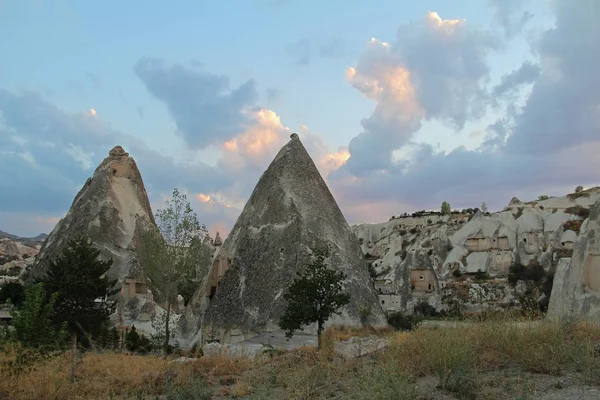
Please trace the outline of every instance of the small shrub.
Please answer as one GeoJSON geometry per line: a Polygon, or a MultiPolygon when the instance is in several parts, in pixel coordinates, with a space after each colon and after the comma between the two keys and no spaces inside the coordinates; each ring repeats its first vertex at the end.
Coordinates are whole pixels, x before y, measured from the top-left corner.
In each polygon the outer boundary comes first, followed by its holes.
{"type": "Polygon", "coordinates": [[[416,329],[421,321],[421,317],[415,315],[405,314],[402,312],[396,312],[389,315],[387,319],[389,325],[393,327],[395,330],[402,331],[411,331],[416,329]]]}
{"type": "Polygon", "coordinates": [[[439,388],[458,395],[462,399],[476,399],[477,397],[479,386],[474,372],[468,369],[459,366],[458,368],[445,371],[439,371],[437,376],[440,380],[439,388]]]}
{"type": "Polygon", "coordinates": [[[152,349],[152,342],[144,335],[139,335],[134,325],[126,334],[125,339],[125,345],[128,350],[132,352],[145,353],[149,353],[152,349]]]}
{"type": "Polygon", "coordinates": [[[482,280],[486,280],[490,279],[490,275],[486,272],[483,271],[479,269],[474,275],[475,280],[481,281],[482,280]]]}
{"type": "Polygon", "coordinates": [[[532,264],[526,267],[521,265],[520,263],[513,263],[509,268],[508,282],[512,284],[516,284],[520,280],[528,281],[532,281],[537,284],[541,283],[543,278],[546,276],[545,272],[542,266],[538,262],[533,262],[532,264]]]}
{"type": "Polygon", "coordinates": [[[371,315],[372,309],[372,304],[370,303],[366,303],[359,307],[359,315],[360,321],[363,327],[369,326],[368,325],[369,319],[371,315]]]}
{"type": "Polygon", "coordinates": [[[581,197],[589,197],[589,192],[588,192],[578,191],[580,192],[570,193],[572,194],[567,194],[567,198],[571,199],[569,200],[574,200],[581,197]]]}
{"type": "Polygon", "coordinates": [[[435,308],[428,303],[424,301],[421,301],[416,307],[415,305],[414,311],[415,313],[425,317],[433,317],[437,315],[438,314],[435,308]]]}
{"type": "Polygon", "coordinates": [[[462,276],[462,274],[459,269],[457,269],[453,271],[452,274],[454,277],[458,278],[462,276]]]}
{"type": "Polygon", "coordinates": [[[578,216],[584,220],[588,218],[590,212],[588,208],[584,208],[583,206],[578,205],[576,206],[565,209],[565,213],[572,214],[578,216]]]}
{"type": "Polygon", "coordinates": [[[23,286],[18,282],[5,282],[0,288],[0,303],[5,303],[9,300],[14,306],[18,307],[22,304],[25,299],[25,291],[23,286]]]}

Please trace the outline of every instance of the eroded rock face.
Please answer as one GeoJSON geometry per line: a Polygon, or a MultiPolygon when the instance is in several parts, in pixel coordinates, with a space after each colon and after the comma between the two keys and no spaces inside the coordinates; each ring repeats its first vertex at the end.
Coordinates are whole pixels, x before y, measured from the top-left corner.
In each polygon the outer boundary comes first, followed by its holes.
{"type": "Polygon", "coordinates": [[[0,238],[0,284],[10,281],[19,281],[28,268],[32,265],[41,247],[44,236],[33,238],[20,238],[16,236],[7,234],[0,238]]]}
{"type": "MultiPolygon", "coordinates": [[[[558,265],[564,265],[570,258],[583,221],[592,205],[600,199],[600,188],[591,188],[582,192],[525,203],[513,198],[504,210],[494,213],[475,212],[466,210],[443,216],[438,212],[424,211],[392,218],[386,223],[357,225],[352,228],[359,240],[363,253],[377,275],[375,283],[383,309],[390,312],[399,311],[411,312],[423,302],[439,311],[459,309],[465,312],[477,312],[489,309],[517,308],[521,306],[520,299],[524,293],[518,289],[526,283],[514,285],[508,282],[510,267],[520,265],[527,268],[541,267],[550,276],[558,265]]],[[[548,287],[539,285],[544,281],[528,282],[528,289],[544,289],[537,302],[547,304],[548,287]]]]}
{"type": "Polygon", "coordinates": [[[600,199],[590,210],[589,218],[581,225],[581,233],[573,245],[573,253],[570,261],[563,259],[559,262],[555,276],[548,312],[548,318],[559,318],[571,315],[588,317],[600,323],[600,199]]]}
{"type": "Polygon", "coordinates": [[[365,304],[372,304],[371,323],[377,326],[387,324],[370,279],[357,237],[352,233],[336,202],[299,138],[294,134],[291,139],[280,151],[260,179],[231,232],[219,250],[210,272],[192,301],[193,318],[200,322],[206,338],[215,338],[227,343],[232,328],[243,332],[245,337],[269,329],[277,329],[277,323],[284,310],[283,294],[306,264],[311,261],[310,247],[330,245],[332,254],[328,260],[328,267],[345,272],[348,277],[344,284],[351,297],[351,303],[344,308],[342,316],[329,320],[329,324],[342,323],[352,325],[359,325],[359,308],[365,304]]]}
{"type": "Polygon", "coordinates": [[[137,268],[136,247],[143,232],[156,228],[148,198],[140,172],[133,158],[120,146],[116,146],[96,169],[92,177],[88,179],[75,198],[68,213],[59,222],[44,243],[27,279],[31,280],[43,276],[50,262],[62,252],[63,248],[74,235],[81,234],[91,238],[95,246],[100,249],[102,259],[113,258],[113,263],[108,275],[112,279],[117,279],[121,282],[137,268]]]}

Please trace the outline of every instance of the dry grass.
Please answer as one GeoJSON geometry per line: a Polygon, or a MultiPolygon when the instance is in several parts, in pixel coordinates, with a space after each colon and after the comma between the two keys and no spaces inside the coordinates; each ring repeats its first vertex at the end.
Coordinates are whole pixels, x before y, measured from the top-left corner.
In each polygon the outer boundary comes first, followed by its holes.
{"type": "MultiPolygon", "coordinates": [[[[597,325],[573,320],[561,324],[537,320],[533,326],[505,320],[500,316],[493,318],[488,317],[485,322],[474,322],[456,328],[434,329],[420,328],[413,332],[399,333],[386,330],[339,328],[326,330],[324,351],[317,352],[315,348],[303,348],[288,352],[279,352],[260,360],[232,359],[225,357],[203,358],[193,362],[172,363],[160,357],[119,354],[85,354],[78,366],[77,382],[69,383],[70,356],[66,354],[37,364],[35,370],[10,377],[0,377],[0,399],[110,399],[165,395],[169,398],[210,398],[214,396],[255,399],[276,398],[305,399],[328,398],[360,399],[365,398],[418,399],[417,379],[435,379],[437,390],[448,392],[459,398],[491,398],[494,387],[501,392],[508,381],[499,373],[487,386],[481,382],[485,374],[511,370],[556,376],[569,372],[577,372],[589,382],[600,384],[600,358],[595,356],[594,349],[600,342],[600,329],[597,325]],[[372,334],[388,337],[390,348],[371,356],[352,360],[343,360],[335,356],[332,349],[335,341],[372,334]]],[[[12,357],[5,353],[0,359],[12,357]]]]}
{"type": "MultiPolygon", "coordinates": [[[[71,362],[70,354],[66,353],[48,361],[38,363],[32,371],[14,376],[0,378],[0,400],[4,394],[8,399],[99,399],[120,398],[145,394],[158,395],[167,392],[173,388],[203,383],[207,386],[218,386],[223,382],[227,384],[234,384],[237,377],[249,369],[252,363],[247,359],[232,360],[222,357],[204,358],[191,362],[169,364],[170,360],[157,356],[146,356],[117,353],[107,354],[85,353],[77,366],[77,381],[70,384],[69,374],[71,362]]],[[[234,391],[241,393],[244,389],[243,384],[239,384],[234,391]]],[[[5,353],[0,356],[0,361],[6,361],[10,354],[5,353]]]]}
{"type": "Polygon", "coordinates": [[[594,356],[594,348],[600,341],[600,328],[596,325],[584,322],[562,325],[545,321],[538,321],[534,324],[500,321],[489,321],[484,323],[475,323],[456,328],[442,329],[420,329],[412,333],[400,333],[393,339],[388,356],[398,361],[399,366],[408,373],[417,375],[438,374],[456,369],[492,369],[513,365],[517,365],[530,372],[549,374],[559,374],[566,370],[582,371],[587,368],[600,368],[598,361],[594,356]]]}

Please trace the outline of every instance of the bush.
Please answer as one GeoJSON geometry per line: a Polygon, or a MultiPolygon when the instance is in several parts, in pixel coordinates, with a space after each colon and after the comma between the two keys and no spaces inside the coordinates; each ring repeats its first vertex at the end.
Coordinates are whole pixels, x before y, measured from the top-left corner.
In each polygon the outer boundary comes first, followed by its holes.
{"type": "Polygon", "coordinates": [[[25,299],[25,293],[23,285],[18,282],[7,282],[0,287],[0,303],[5,303],[9,300],[14,306],[18,307],[22,304],[25,299]]]}
{"type": "Polygon", "coordinates": [[[145,353],[149,353],[152,349],[152,344],[150,340],[146,336],[138,334],[135,326],[132,326],[131,330],[126,333],[125,340],[125,345],[128,350],[132,352],[145,353]]]}
{"type": "Polygon", "coordinates": [[[536,283],[541,283],[543,279],[546,275],[544,270],[542,266],[538,263],[533,263],[529,266],[525,267],[518,263],[514,263],[516,264],[511,265],[509,269],[508,281],[512,284],[516,284],[520,280],[528,281],[532,281],[536,283]]]}
{"type": "Polygon", "coordinates": [[[435,308],[428,303],[424,301],[420,303],[414,308],[415,313],[425,317],[433,317],[437,315],[438,315],[438,313],[435,308]]]}
{"type": "Polygon", "coordinates": [[[462,276],[462,274],[459,269],[457,269],[453,271],[452,274],[454,277],[458,278],[462,276]]]}
{"type": "Polygon", "coordinates": [[[422,318],[416,315],[405,314],[402,312],[391,313],[387,318],[388,324],[396,330],[401,331],[411,331],[417,328],[422,319],[422,318]]]}
{"type": "Polygon", "coordinates": [[[363,327],[368,326],[369,319],[371,315],[372,311],[372,304],[370,303],[366,303],[359,307],[359,315],[360,321],[363,327]]]}
{"type": "Polygon", "coordinates": [[[486,272],[483,271],[479,269],[475,274],[474,276],[475,280],[486,280],[490,279],[490,275],[486,272]]]}
{"type": "Polygon", "coordinates": [[[583,207],[583,206],[578,205],[576,206],[565,209],[565,213],[573,214],[574,215],[578,216],[583,219],[587,219],[589,217],[589,213],[590,213],[589,209],[583,207]]]}

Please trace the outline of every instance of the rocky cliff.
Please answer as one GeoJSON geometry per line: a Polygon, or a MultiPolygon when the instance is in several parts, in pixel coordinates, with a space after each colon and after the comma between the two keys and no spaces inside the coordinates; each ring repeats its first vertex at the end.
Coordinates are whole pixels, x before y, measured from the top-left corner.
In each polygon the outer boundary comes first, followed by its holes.
{"type": "Polygon", "coordinates": [[[233,342],[264,330],[277,329],[277,323],[284,310],[283,294],[306,264],[311,261],[311,247],[316,246],[331,246],[331,255],[328,261],[330,268],[340,270],[348,274],[344,284],[351,297],[351,303],[344,308],[342,316],[331,320],[329,324],[342,323],[352,325],[360,324],[359,312],[360,306],[372,304],[371,323],[375,325],[386,325],[384,315],[369,277],[367,267],[356,236],[352,233],[336,202],[309,155],[296,134],[292,134],[290,141],[282,148],[260,179],[233,228],[215,258],[211,270],[204,280],[192,303],[187,319],[194,318],[201,327],[205,338],[215,338],[225,342],[233,342]]]}
{"type": "Polygon", "coordinates": [[[600,200],[590,209],[589,218],[582,224],[580,235],[574,242],[572,258],[562,258],[558,264],[554,280],[548,313],[550,318],[561,318],[571,314],[589,317],[600,323],[600,200]]]}
{"type": "Polygon", "coordinates": [[[18,281],[31,266],[34,262],[35,258],[39,251],[46,236],[43,234],[33,238],[23,238],[0,231],[0,284],[10,281],[18,281]]]}
{"type": "Polygon", "coordinates": [[[113,263],[109,272],[110,279],[118,279],[121,283],[137,267],[136,246],[143,232],[156,227],[142,178],[134,159],[119,146],[115,146],[96,169],[92,177],[87,180],[75,198],[67,214],[61,219],[45,241],[27,279],[32,280],[43,275],[51,262],[62,250],[68,241],[76,234],[81,234],[91,238],[95,246],[100,249],[103,259],[113,258],[113,263]]]}
{"type": "Polygon", "coordinates": [[[449,215],[424,211],[392,218],[387,222],[376,224],[364,224],[351,227],[360,241],[362,250],[376,277],[375,283],[381,303],[386,311],[414,311],[418,306],[441,311],[458,310],[466,312],[477,312],[490,309],[522,308],[524,300],[537,302],[543,310],[547,305],[553,277],[560,260],[570,258],[583,221],[589,213],[590,206],[600,198],[600,187],[580,192],[544,200],[524,203],[514,198],[504,210],[489,214],[476,210],[454,211],[449,215]]]}

